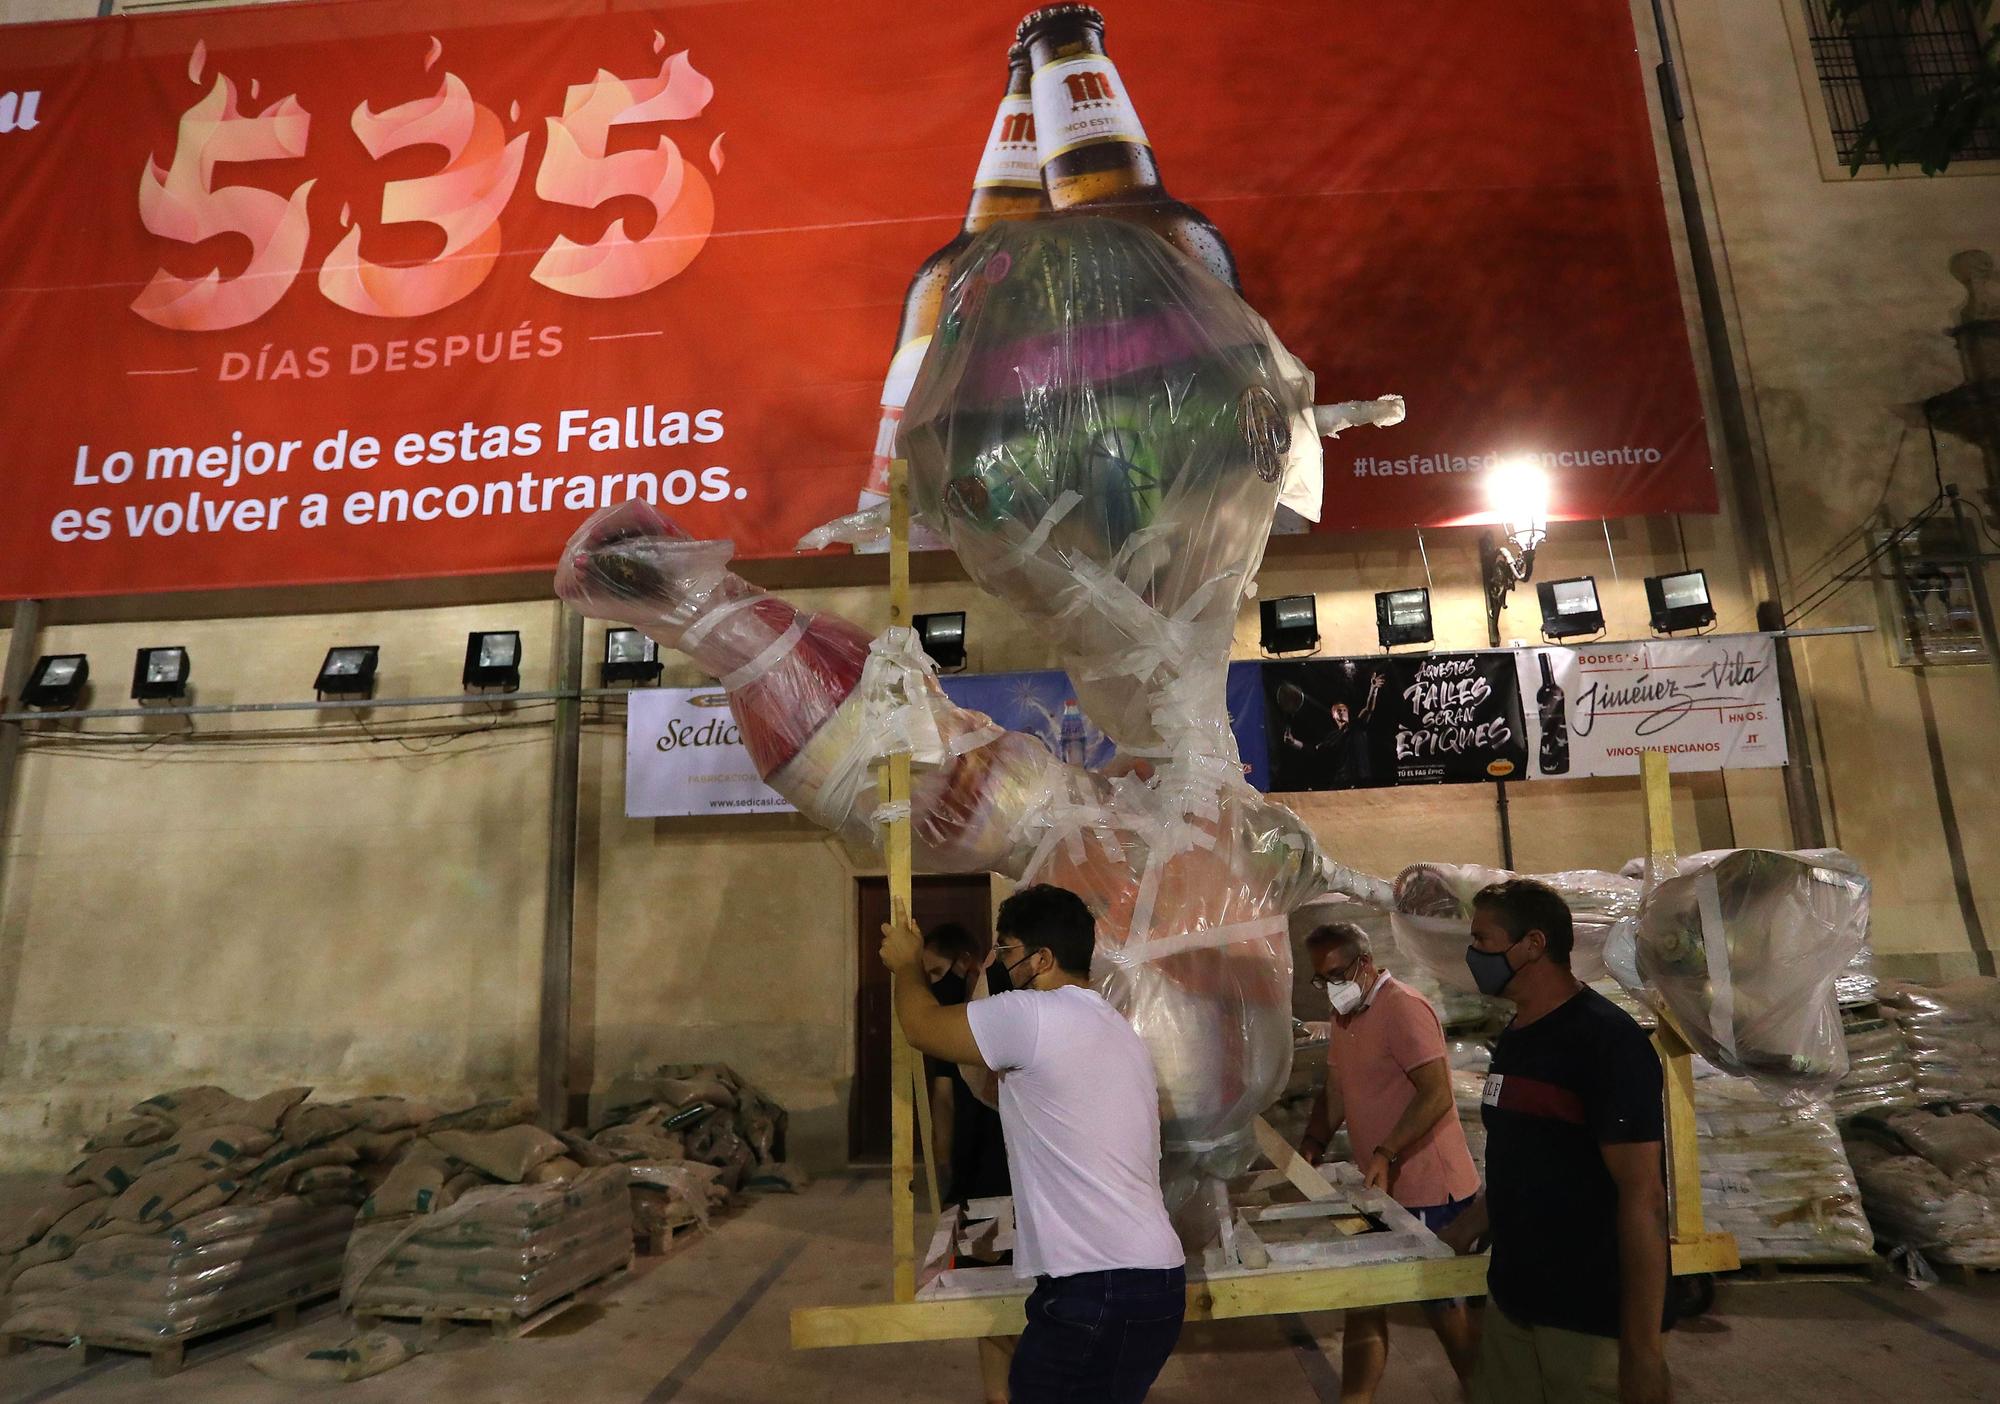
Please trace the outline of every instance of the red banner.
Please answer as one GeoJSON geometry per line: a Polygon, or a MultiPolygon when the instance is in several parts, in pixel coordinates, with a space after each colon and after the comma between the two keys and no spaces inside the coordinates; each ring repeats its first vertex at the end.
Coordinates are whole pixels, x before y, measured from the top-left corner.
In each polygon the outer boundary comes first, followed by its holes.
{"type": "MultiPolygon", "coordinates": [[[[9,27],[0,63],[0,454],[9,490],[0,522],[0,598],[543,569],[586,511],[636,493],[657,498],[695,534],[733,536],[746,556],[784,554],[806,529],[853,507],[867,475],[883,382],[913,270],[957,231],[1006,80],[1015,4],[593,4],[361,0],[9,27]]],[[[1551,467],[1556,517],[1714,509],[1714,491],[1625,0],[1486,0],[1413,6],[1294,0],[1258,7],[1166,0],[1110,14],[1105,46],[1130,106],[1103,122],[1142,126],[1169,190],[1207,215],[1234,255],[1245,293],[1318,376],[1322,401],[1406,394],[1409,421],[1329,442],[1325,530],[1450,522],[1482,510],[1481,466],[1526,453],[1551,467]]],[[[1065,137],[1088,142],[1092,119],[1071,115],[1065,137]]],[[[1082,102],[1098,77],[1063,73],[1082,102]]]]}

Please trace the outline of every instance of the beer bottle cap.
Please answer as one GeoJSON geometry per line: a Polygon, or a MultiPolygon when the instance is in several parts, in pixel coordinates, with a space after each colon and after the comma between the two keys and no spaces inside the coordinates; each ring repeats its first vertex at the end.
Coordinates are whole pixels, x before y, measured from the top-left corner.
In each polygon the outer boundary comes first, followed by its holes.
{"type": "Polygon", "coordinates": [[[1030,41],[1035,31],[1048,24],[1071,21],[1094,28],[1102,35],[1105,22],[1100,11],[1090,5],[1078,4],[1059,4],[1042,8],[1027,15],[1019,24],[1016,35],[1017,42],[1025,43],[1030,41]]]}

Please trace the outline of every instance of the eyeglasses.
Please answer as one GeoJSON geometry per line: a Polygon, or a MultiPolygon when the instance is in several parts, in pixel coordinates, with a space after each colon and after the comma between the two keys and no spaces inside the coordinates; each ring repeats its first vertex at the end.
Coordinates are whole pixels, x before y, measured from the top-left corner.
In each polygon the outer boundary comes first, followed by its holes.
{"type": "Polygon", "coordinates": [[[1315,989],[1324,992],[1333,984],[1345,982],[1353,978],[1364,958],[1358,956],[1345,970],[1329,975],[1316,973],[1310,980],[1315,989]]]}

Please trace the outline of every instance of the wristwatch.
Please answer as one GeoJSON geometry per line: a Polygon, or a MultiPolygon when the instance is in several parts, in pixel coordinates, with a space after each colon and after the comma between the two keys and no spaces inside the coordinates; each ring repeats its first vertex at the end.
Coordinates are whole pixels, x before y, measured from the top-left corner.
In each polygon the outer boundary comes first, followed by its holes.
{"type": "Polygon", "coordinates": [[[1398,1165],[1401,1153],[1390,1151],[1386,1145],[1378,1145],[1374,1153],[1382,1156],[1390,1166],[1398,1165]]]}

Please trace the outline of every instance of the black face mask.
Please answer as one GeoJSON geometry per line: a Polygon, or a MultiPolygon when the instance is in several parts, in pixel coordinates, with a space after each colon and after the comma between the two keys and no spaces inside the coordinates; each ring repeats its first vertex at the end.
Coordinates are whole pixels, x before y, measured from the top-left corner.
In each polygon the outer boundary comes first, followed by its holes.
{"type": "Polygon", "coordinates": [[[1011,973],[1012,969],[1027,962],[1035,954],[1031,949],[1010,966],[997,959],[990,963],[986,971],[989,994],[994,994],[1013,991],[1017,988],[1011,973]]]}

